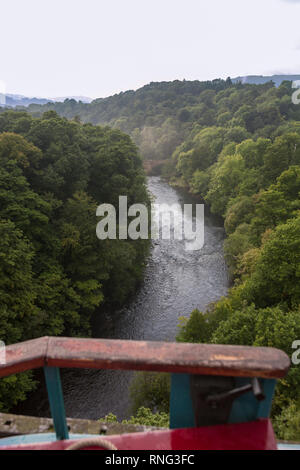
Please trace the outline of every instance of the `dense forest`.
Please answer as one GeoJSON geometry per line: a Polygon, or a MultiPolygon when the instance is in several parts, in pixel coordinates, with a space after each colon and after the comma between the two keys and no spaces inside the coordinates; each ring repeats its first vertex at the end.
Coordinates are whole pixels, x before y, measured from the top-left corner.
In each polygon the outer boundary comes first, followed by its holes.
{"type": "MultiPolygon", "coordinates": [[[[182,318],[178,341],[273,346],[284,350],[291,358],[293,351],[292,342],[300,338],[300,153],[300,106],[293,104],[291,96],[294,91],[291,82],[283,82],[278,88],[271,82],[260,85],[233,83],[229,80],[208,82],[179,82],[151,84],[135,92],[124,93],[86,105],[67,102],[53,106],[57,111],[69,117],[77,115],[84,121],[106,122],[131,134],[139,146],[144,158],[166,159],[162,172],[171,184],[187,187],[189,191],[202,197],[213,213],[223,217],[227,236],[224,247],[232,283],[228,296],[210,306],[207,312],[193,311],[189,319],[182,318]]],[[[298,366],[293,365],[286,379],[281,381],[277,390],[272,413],[277,435],[283,438],[299,438],[300,408],[300,371],[298,366]]],[[[160,406],[161,388],[156,401],[148,390],[157,381],[144,374],[134,387],[134,395],[138,396],[138,390],[144,389],[138,405],[145,404],[153,409],[167,410],[167,406],[160,406]]],[[[32,106],[31,111],[39,112],[36,106],[32,106]]]]}
{"type": "MultiPolygon", "coordinates": [[[[285,81],[280,87],[268,86],[247,86],[238,90],[231,88],[219,92],[214,98],[214,105],[217,110],[217,118],[213,126],[195,129],[174,153],[171,181],[188,186],[190,191],[201,196],[213,212],[223,217],[227,237],[224,246],[225,255],[233,285],[227,296],[211,306],[208,312],[193,311],[188,320],[183,318],[178,340],[214,343],[271,346],[282,349],[291,357],[294,351],[292,343],[300,337],[300,108],[291,101],[291,83],[285,81]]],[[[276,430],[280,438],[300,438],[300,367],[292,364],[288,377],[279,383],[273,408],[273,414],[276,430]]]]}
{"type": "MultiPolygon", "coordinates": [[[[29,115],[22,111],[0,113],[1,193],[1,218],[4,225],[0,243],[4,264],[10,275],[1,274],[1,296],[7,300],[1,312],[5,338],[11,342],[32,336],[33,329],[36,334],[85,333],[88,329],[90,315],[101,302],[124,298],[132,291],[140,274],[147,246],[120,242],[105,248],[89,235],[92,223],[86,224],[86,213],[93,219],[95,202],[111,202],[119,194],[128,194],[132,200],[147,200],[140,161],[136,148],[120,130],[130,134],[145,159],[164,160],[161,173],[171,184],[184,187],[204,200],[213,213],[223,217],[226,234],[224,249],[232,284],[228,296],[211,305],[207,312],[193,311],[188,319],[182,317],[178,341],[273,346],[285,350],[290,357],[293,352],[292,343],[300,338],[300,106],[292,103],[292,82],[283,82],[278,88],[271,82],[260,85],[233,83],[228,79],[209,82],[175,82],[152,83],[136,91],[130,91],[86,104],[70,100],[45,106],[29,105],[29,115]],[[116,260],[122,259],[123,269],[116,269],[116,260]],[[113,129],[93,127],[98,124],[108,124],[113,129]],[[11,324],[6,312],[15,317],[11,324]],[[120,293],[120,278],[125,279],[120,293]],[[22,322],[16,313],[22,310],[22,322]]],[[[300,439],[300,367],[293,364],[286,379],[279,381],[272,413],[277,436],[287,439],[300,439]]],[[[136,380],[135,393],[142,387],[144,391],[139,397],[140,404],[167,412],[167,400],[160,402],[168,383],[157,386],[157,379],[149,380],[145,374],[136,380]],[[149,393],[154,381],[159,392],[155,400],[155,390],[149,393]]]]}
{"type": "MultiPolygon", "coordinates": [[[[128,136],[117,130],[87,124],[83,125],[60,117],[53,111],[45,112],[41,118],[34,118],[26,112],[4,111],[0,115],[0,337],[7,344],[47,335],[89,336],[91,332],[91,318],[121,306],[132,295],[141,279],[149,245],[147,240],[99,240],[96,236],[96,207],[102,203],[111,203],[117,207],[119,195],[127,195],[129,205],[138,202],[149,203],[142,163],[137,148],[128,136]]],[[[7,410],[34,387],[35,382],[31,372],[3,379],[0,383],[0,410],[7,410]]]]}
{"type": "Polygon", "coordinates": [[[225,81],[220,79],[205,82],[193,81],[153,82],[135,91],[126,91],[107,98],[96,99],[90,104],[77,102],[73,99],[67,99],[62,103],[49,103],[44,106],[33,104],[26,109],[35,116],[40,116],[44,111],[53,110],[67,118],[79,118],[83,123],[105,124],[123,131],[129,134],[138,146],[144,158],[149,159],[163,160],[171,158],[173,152],[180,143],[187,137],[195,122],[201,125],[213,125],[215,116],[212,107],[212,98],[219,91],[223,90],[232,85],[230,78],[225,81]]]}

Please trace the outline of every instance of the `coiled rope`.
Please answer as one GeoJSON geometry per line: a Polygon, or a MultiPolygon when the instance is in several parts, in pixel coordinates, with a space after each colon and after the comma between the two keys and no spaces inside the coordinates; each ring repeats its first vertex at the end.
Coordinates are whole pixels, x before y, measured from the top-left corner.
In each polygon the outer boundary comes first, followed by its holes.
{"type": "Polygon", "coordinates": [[[78,450],[82,449],[86,447],[101,447],[102,449],[109,450],[118,450],[111,442],[105,439],[99,438],[88,438],[86,439],[78,440],[65,449],[66,450],[78,450]]]}

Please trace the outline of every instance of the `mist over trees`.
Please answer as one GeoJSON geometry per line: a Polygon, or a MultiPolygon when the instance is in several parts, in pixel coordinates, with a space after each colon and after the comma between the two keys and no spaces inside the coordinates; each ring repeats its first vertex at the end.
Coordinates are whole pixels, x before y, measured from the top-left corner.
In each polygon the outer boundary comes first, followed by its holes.
{"type": "Polygon", "coordinates": [[[144,159],[152,159],[161,160],[170,158],[173,152],[191,129],[196,120],[209,125],[213,123],[214,115],[211,105],[215,94],[231,85],[231,80],[216,80],[204,82],[194,81],[153,82],[135,91],[131,90],[117,94],[107,98],[99,98],[88,104],[69,99],[61,103],[49,103],[44,106],[32,104],[26,109],[36,117],[47,110],[54,110],[59,114],[68,118],[79,117],[82,122],[89,122],[95,124],[106,124],[129,134],[139,147],[144,159]]]}

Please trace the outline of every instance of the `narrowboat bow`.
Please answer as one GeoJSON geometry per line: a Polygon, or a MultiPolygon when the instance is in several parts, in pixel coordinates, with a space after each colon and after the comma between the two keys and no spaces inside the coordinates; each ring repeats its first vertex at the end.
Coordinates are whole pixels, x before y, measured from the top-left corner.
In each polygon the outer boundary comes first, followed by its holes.
{"type": "Polygon", "coordinates": [[[10,437],[0,439],[0,450],[31,449],[65,449],[69,448],[135,450],[198,450],[231,449],[274,450],[278,447],[270,419],[270,412],[276,381],[286,375],[290,364],[288,356],[283,352],[275,348],[179,343],[52,337],[41,338],[7,346],[5,363],[0,366],[0,378],[28,370],[43,367],[55,433],[51,434],[44,433],[10,437]],[[171,373],[170,420],[170,429],[99,437],[92,435],[69,435],[66,419],[60,376],[60,368],[82,368],[154,371],[171,373]]]}

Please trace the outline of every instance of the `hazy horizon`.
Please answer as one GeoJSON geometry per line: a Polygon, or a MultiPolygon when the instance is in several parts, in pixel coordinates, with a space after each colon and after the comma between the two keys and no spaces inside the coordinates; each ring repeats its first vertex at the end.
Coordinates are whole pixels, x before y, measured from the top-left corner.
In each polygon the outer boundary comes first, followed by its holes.
{"type": "Polygon", "coordinates": [[[150,82],[181,80],[208,80],[231,77],[253,75],[296,74],[300,71],[300,35],[298,25],[300,10],[300,0],[253,0],[249,2],[213,0],[208,1],[188,0],[183,4],[178,0],[169,0],[148,2],[139,0],[113,0],[109,2],[90,0],[39,1],[35,0],[12,0],[1,6],[0,12],[2,20],[0,36],[2,46],[0,66],[0,80],[6,84],[6,94],[18,94],[30,97],[53,98],[68,96],[81,96],[93,98],[104,97],[128,90],[135,90],[150,82]]]}
{"type": "MultiPolygon", "coordinates": [[[[18,96],[31,99],[43,99],[58,100],[66,98],[84,98],[93,100],[99,98],[104,98],[109,97],[115,94],[128,91],[135,91],[151,83],[147,82],[136,88],[130,88],[118,91],[109,95],[103,96],[93,96],[95,97],[89,96],[77,95],[55,96],[42,96],[32,95],[28,96],[21,92],[10,93],[6,92],[7,96],[11,95],[12,96],[18,96]]],[[[290,73],[292,74],[277,72],[272,75],[298,75],[300,78],[300,73],[290,73]]],[[[250,74],[246,77],[255,76],[269,76],[267,75],[260,74],[250,74]]],[[[214,80],[214,78],[207,79],[203,78],[203,79],[198,81],[214,80]]],[[[229,77],[215,77],[215,79],[225,79],[229,77]]],[[[235,79],[243,75],[239,75],[235,77],[230,77],[231,79],[235,79]]],[[[184,80],[175,78],[169,81],[184,80]]],[[[160,82],[154,82],[159,83],[163,82],[163,80],[160,82]]],[[[193,80],[198,80],[197,78],[193,80]]]]}

